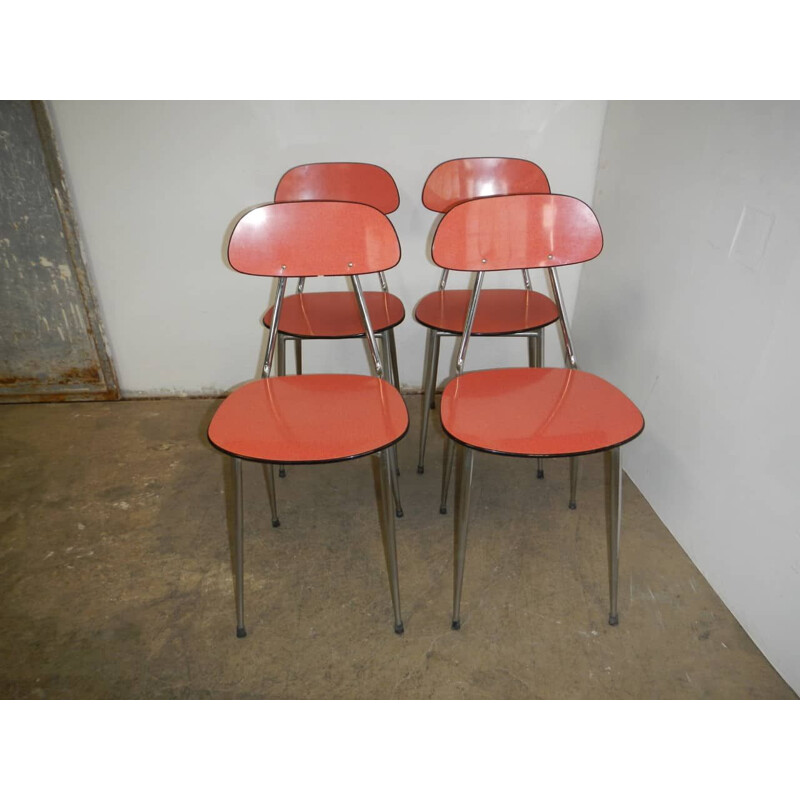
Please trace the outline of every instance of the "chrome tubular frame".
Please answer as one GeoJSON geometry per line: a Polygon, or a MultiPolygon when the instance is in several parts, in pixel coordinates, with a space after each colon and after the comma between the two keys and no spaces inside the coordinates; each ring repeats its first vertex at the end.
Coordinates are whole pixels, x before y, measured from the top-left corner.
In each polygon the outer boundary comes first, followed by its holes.
{"type": "Polygon", "coordinates": [[[358,275],[349,276],[353,290],[356,296],[360,314],[365,330],[368,344],[375,366],[378,377],[384,379],[384,368],[379,353],[376,339],[367,308],[363,292],[358,275]]]}
{"type": "Polygon", "coordinates": [[[263,369],[263,378],[269,378],[277,340],[278,336],[279,320],[286,288],[287,278],[278,278],[278,290],[271,323],[269,333],[263,369]]]}
{"type": "Polygon", "coordinates": [[[439,337],[438,332],[428,328],[426,347],[426,363],[427,369],[424,376],[424,392],[422,422],[417,473],[422,474],[424,470],[424,459],[428,426],[429,410],[435,406],[433,398],[435,389],[436,376],[439,354],[439,337]]]}
{"type": "Polygon", "coordinates": [[[619,554],[621,522],[622,496],[622,468],[621,447],[616,447],[609,451],[610,480],[609,507],[610,526],[608,551],[609,563],[610,603],[609,624],[613,626],[618,625],[618,610],[617,606],[618,594],[619,554]]]}
{"type": "Polygon", "coordinates": [[[238,638],[243,638],[247,635],[244,622],[244,605],[243,546],[243,510],[242,467],[242,459],[232,456],[233,468],[233,484],[235,503],[235,516],[234,520],[235,536],[235,585],[236,605],[237,627],[236,634],[238,638]]]}
{"type": "MultiPolygon", "coordinates": [[[[302,340],[299,338],[294,338],[296,375],[302,374],[302,340]]],[[[305,282],[305,277],[298,279],[297,294],[303,294],[305,282]]]]}
{"type": "MultiPolygon", "coordinates": [[[[389,336],[391,329],[382,332],[376,335],[376,339],[380,339],[384,363],[386,364],[388,375],[388,380],[399,392],[399,380],[396,369],[396,362],[392,357],[392,340],[389,336]]],[[[396,505],[396,512],[398,517],[402,517],[403,513],[399,493],[399,486],[396,480],[392,481],[392,489],[396,505]]],[[[390,448],[390,457],[395,475],[399,476],[400,472],[396,444],[390,448]]]]}
{"type": "MultiPolygon", "coordinates": [[[[570,368],[578,370],[578,366],[569,330],[568,319],[558,276],[554,267],[548,267],[548,274],[553,294],[559,310],[559,319],[566,352],[570,368]]],[[[579,473],[579,458],[573,455],[570,459],[570,493],[569,508],[574,510],[577,506],[576,502],[579,473]]]]}
{"type": "MultiPolygon", "coordinates": [[[[396,343],[394,332],[394,328],[391,327],[384,330],[380,335],[388,345],[388,350],[384,347],[384,359],[391,374],[390,380],[397,390],[400,391],[400,382],[398,369],[396,343]]],[[[388,283],[384,272],[379,272],[378,275],[382,292],[389,293],[388,283]]]]}
{"type": "Polygon", "coordinates": [[[295,360],[296,374],[301,376],[302,372],[302,341],[299,337],[294,339],[295,355],[295,360]]]}
{"type": "MultiPolygon", "coordinates": [[[[464,329],[462,334],[456,362],[456,376],[461,375],[463,371],[469,340],[473,326],[485,272],[480,270],[476,274],[476,279],[468,307],[464,329]]],[[[453,439],[448,437],[445,457],[440,504],[440,514],[447,514],[446,506],[450,479],[453,465],[455,444],[453,439]]]]}
{"type": "Polygon", "coordinates": [[[474,451],[464,446],[459,446],[459,453],[460,469],[458,470],[456,492],[456,517],[454,533],[454,583],[452,629],[457,630],[461,628],[460,609],[466,550],[474,455],[474,451]]]}
{"type": "Polygon", "coordinates": [[[380,347],[382,355],[382,359],[386,369],[386,374],[385,379],[393,385],[399,390],[399,377],[396,371],[396,361],[393,355],[393,336],[391,336],[391,329],[388,329],[376,334],[376,340],[380,342],[380,347]]]}
{"type": "Polygon", "coordinates": [[[550,267],[547,269],[552,290],[559,312],[559,319],[569,364],[572,369],[578,369],[577,363],[570,335],[568,320],[563,300],[563,296],[558,277],[554,267],[550,267]]]}
{"type": "Polygon", "coordinates": [[[533,291],[532,285],[529,273],[527,269],[521,270],[523,277],[524,284],[527,291],[533,291]]]}
{"type": "MultiPolygon", "coordinates": [[[[369,315],[360,281],[358,275],[350,275],[350,279],[357,301],[368,344],[375,366],[378,377],[385,380],[385,373],[373,327],[369,315]]],[[[388,460],[390,464],[392,474],[391,479],[391,486],[395,504],[395,513],[397,517],[402,517],[404,513],[402,508],[397,477],[399,469],[396,445],[389,449],[388,460]]]]}
{"type": "Polygon", "coordinates": [[[277,500],[275,483],[274,464],[268,463],[264,463],[263,468],[265,480],[267,486],[267,490],[271,514],[272,527],[280,527],[280,522],[277,511],[277,500]]]}
{"type": "Polygon", "coordinates": [[[382,515],[384,519],[383,536],[384,551],[389,579],[395,622],[394,629],[396,634],[402,634],[404,630],[401,614],[395,530],[395,525],[391,505],[391,488],[393,469],[390,456],[391,448],[380,451],[379,458],[380,484],[382,515]]]}
{"type": "MultiPolygon", "coordinates": [[[[539,368],[543,366],[543,346],[544,328],[539,328],[537,337],[528,337],[529,368],[539,368]]],[[[537,479],[544,479],[544,459],[538,457],[537,462],[537,479]]]]}
{"type": "MultiPolygon", "coordinates": [[[[279,323],[287,282],[287,278],[278,278],[278,289],[273,312],[272,322],[270,326],[262,378],[270,378],[276,346],[278,350],[278,374],[281,375],[284,368],[284,359],[283,350],[285,342],[279,332],[279,323]]],[[[276,496],[274,481],[274,465],[265,465],[265,476],[267,484],[273,528],[280,524],[278,519],[276,496]]],[[[281,465],[280,471],[285,473],[281,465]]]]}
{"type": "Polygon", "coordinates": [[[385,331],[385,335],[388,337],[389,347],[389,359],[393,373],[395,387],[400,392],[400,381],[398,367],[396,343],[394,332],[394,328],[390,328],[385,331]]]}
{"type": "Polygon", "coordinates": [[[570,490],[569,509],[574,510],[577,508],[576,498],[577,494],[577,490],[580,468],[580,464],[579,457],[575,456],[570,456],[570,490]]]}
{"type": "Polygon", "coordinates": [[[286,373],[285,369],[286,349],[286,337],[278,331],[277,351],[277,372],[278,376],[284,376],[286,373]]]}
{"type": "Polygon", "coordinates": [[[481,271],[476,273],[476,279],[467,311],[464,330],[461,336],[461,341],[458,353],[456,365],[456,374],[459,375],[462,373],[469,341],[473,326],[485,272],[481,271]]]}
{"type": "MultiPolygon", "coordinates": [[[[286,343],[287,337],[278,331],[277,356],[277,364],[278,376],[285,376],[286,372],[286,343]]],[[[286,473],[284,465],[279,465],[278,474],[281,478],[285,477],[286,473]]],[[[275,505],[271,504],[273,512],[273,526],[276,526],[276,521],[275,505]]]]}

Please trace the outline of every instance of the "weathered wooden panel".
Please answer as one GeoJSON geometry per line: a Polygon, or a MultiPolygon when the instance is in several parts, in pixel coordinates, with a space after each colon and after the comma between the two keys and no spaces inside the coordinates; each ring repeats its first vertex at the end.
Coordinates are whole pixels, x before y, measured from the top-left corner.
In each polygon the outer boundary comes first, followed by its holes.
{"type": "Polygon", "coordinates": [[[92,298],[80,252],[63,177],[43,104],[37,107],[26,101],[1,101],[0,106],[0,401],[109,398],[118,396],[114,374],[97,327],[92,298]]]}

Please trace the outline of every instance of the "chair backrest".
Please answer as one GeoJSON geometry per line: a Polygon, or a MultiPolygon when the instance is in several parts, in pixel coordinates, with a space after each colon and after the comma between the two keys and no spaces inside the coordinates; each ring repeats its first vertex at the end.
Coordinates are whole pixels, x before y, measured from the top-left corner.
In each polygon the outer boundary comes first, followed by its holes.
{"type": "Polygon", "coordinates": [[[438,165],[429,175],[424,185],[422,199],[423,205],[430,210],[442,213],[449,211],[453,206],[468,200],[499,195],[550,193],[550,188],[548,180],[543,170],[533,162],[517,158],[477,157],[450,160],[438,165]]]}
{"type": "Polygon", "coordinates": [[[603,244],[602,232],[598,221],[591,208],[580,200],[569,196],[548,194],[534,194],[491,197],[464,202],[452,208],[442,219],[435,232],[431,256],[438,266],[451,270],[477,272],[532,268],[549,268],[588,261],[600,254],[603,244]]]}
{"type": "Polygon", "coordinates": [[[400,261],[400,246],[394,227],[385,215],[371,206],[357,203],[328,201],[307,201],[269,204],[252,209],[240,218],[231,235],[228,248],[228,261],[235,270],[247,274],[282,278],[320,276],[350,276],[377,272],[394,267],[400,261]]]}
{"type": "Polygon", "coordinates": [[[296,201],[320,200],[356,202],[372,206],[387,215],[399,207],[399,194],[394,179],[386,170],[373,164],[346,162],[325,162],[297,166],[286,172],[279,181],[274,198],[276,203],[296,201]]]}

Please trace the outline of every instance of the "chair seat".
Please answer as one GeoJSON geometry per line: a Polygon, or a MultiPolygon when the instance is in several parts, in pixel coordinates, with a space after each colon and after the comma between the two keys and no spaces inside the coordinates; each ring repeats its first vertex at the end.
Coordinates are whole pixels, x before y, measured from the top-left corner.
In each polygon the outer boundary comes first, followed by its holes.
{"type": "MultiPolygon", "coordinates": [[[[349,291],[298,293],[286,296],[281,310],[279,332],[300,338],[350,338],[363,336],[365,332],[355,295],[349,291]]],[[[397,326],[404,320],[405,310],[401,300],[389,292],[364,292],[365,299],[371,322],[376,333],[397,326]]],[[[271,324],[273,312],[272,307],[264,317],[264,323],[268,328],[271,324]]]]}
{"type": "MultiPolygon", "coordinates": [[[[548,297],[540,293],[521,289],[484,289],[479,298],[472,335],[507,335],[519,332],[534,330],[552,323],[559,318],[557,305],[548,297]]],[[[434,292],[427,295],[420,300],[415,310],[415,317],[422,325],[437,330],[459,334],[463,333],[471,291],[454,289],[434,292]]]]}
{"type": "Polygon", "coordinates": [[[474,449],[515,456],[542,457],[577,455],[614,448],[636,437],[643,430],[644,420],[638,408],[620,391],[603,379],[586,372],[561,368],[508,368],[466,373],[452,380],[444,390],[441,403],[441,416],[444,429],[455,440],[474,449]]]}
{"type": "Polygon", "coordinates": [[[209,439],[217,447],[233,456],[281,464],[329,462],[354,458],[378,451],[398,441],[406,432],[408,425],[407,409],[399,392],[387,382],[373,376],[329,374],[313,374],[258,379],[237,388],[224,400],[215,413],[208,430],[209,439]]]}

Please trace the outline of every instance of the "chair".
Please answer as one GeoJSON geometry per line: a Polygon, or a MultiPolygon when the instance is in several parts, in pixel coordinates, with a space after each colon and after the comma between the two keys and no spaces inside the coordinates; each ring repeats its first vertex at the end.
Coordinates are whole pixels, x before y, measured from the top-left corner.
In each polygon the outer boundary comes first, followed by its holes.
{"type": "MultiPolygon", "coordinates": [[[[353,203],[312,201],[269,204],[248,211],[237,223],[229,240],[228,259],[234,269],[245,274],[275,277],[278,283],[273,325],[270,330],[263,378],[236,387],[215,412],[208,430],[209,441],[233,459],[235,506],[235,553],[237,636],[245,637],[243,575],[243,520],[241,470],[242,460],[259,461],[267,467],[276,464],[314,464],[347,460],[375,453],[380,454],[381,500],[385,527],[384,544],[397,634],[402,632],[394,525],[390,485],[394,473],[389,451],[408,431],[408,414],[403,400],[396,388],[383,379],[384,369],[359,276],[391,268],[399,262],[400,251],[396,233],[388,218],[371,206],[353,203]],[[271,376],[271,372],[284,303],[287,279],[323,275],[349,277],[377,376],[329,374],[271,376]]],[[[271,468],[266,470],[270,501],[274,503],[274,474],[271,468]]]]}
{"type": "MultiPolygon", "coordinates": [[[[390,214],[399,207],[399,194],[393,178],[385,169],[372,164],[348,162],[323,162],[297,166],[286,172],[279,181],[274,198],[276,203],[315,200],[359,202],[372,206],[385,214],[390,214]]],[[[294,341],[296,374],[302,374],[302,344],[304,340],[364,338],[365,331],[354,295],[349,291],[332,291],[304,293],[305,278],[299,278],[296,294],[285,297],[279,328],[277,363],[278,375],[286,375],[286,341],[294,341]]],[[[381,292],[369,291],[364,293],[376,337],[382,346],[388,379],[400,389],[394,329],[405,319],[405,310],[401,300],[389,292],[385,276],[379,272],[381,292]]],[[[397,517],[403,517],[398,484],[394,479],[393,488],[397,517]]],[[[265,327],[271,327],[274,309],[270,308],[263,319],[265,327]]],[[[395,475],[399,474],[396,452],[393,452],[395,475]]],[[[279,465],[279,477],[285,477],[284,465],[279,465]]],[[[277,524],[277,516],[273,513],[273,524],[277,524]]]]}
{"type": "MultiPolygon", "coordinates": [[[[385,214],[390,214],[399,207],[399,194],[394,180],[386,170],[373,164],[342,162],[324,162],[293,167],[281,177],[275,192],[275,203],[315,200],[325,200],[357,202],[372,206],[385,214]]],[[[359,310],[352,293],[348,291],[335,291],[304,293],[305,277],[298,280],[297,294],[286,296],[279,327],[278,360],[279,374],[285,374],[285,344],[287,340],[294,340],[297,375],[302,373],[302,341],[309,339],[363,338],[365,333],[359,310]]],[[[404,320],[405,310],[401,300],[389,292],[384,273],[379,273],[381,292],[368,291],[364,293],[376,336],[383,345],[391,381],[399,388],[394,328],[404,320]]],[[[264,324],[268,329],[272,323],[274,309],[270,308],[265,315],[264,324]]]]}
{"type": "Polygon", "coordinates": [[[475,322],[484,273],[519,268],[550,268],[592,260],[603,249],[600,225],[588,205],[568,196],[539,194],[474,199],[452,208],[443,218],[435,233],[432,249],[433,262],[444,268],[477,273],[458,352],[456,377],[447,384],[441,399],[441,420],[445,433],[459,448],[460,465],[456,493],[454,594],[452,628],[460,629],[460,605],[463,580],[474,451],[529,458],[573,457],[606,450],[611,453],[611,535],[609,540],[610,590],[609,625],[618,624],[617,595],[621,501],[621,470],[620,447],[640,434],[645,424],[639,409],[621,392],[598,376],[571,368],[512,368],[462,372],[468,344],[475,322]]]}
{"type": "MultiPolygon", "coordinates": [[[[544,354],[544,328],[559,320],[570,366],[577,367],[557,274],[553,268],[547,270],[555,302],[545,295],[533,290],[527,268],[521,268],[524,289],[487,289],[483,291],[473,324],[472,336],[527,338],[529,366],[542,366],[544,354]]],[[[445,213],[461,202],[486,196],[550,193],[549,182],[543,170],[532,162],[517,158],[462,158],[441,163],[430,173],[423,190],[422,202],[429,210],[445,213]]],[[[424,373],[424,399],[417,472],[423,474],[428,422],[428,408],[433,409],[441,336],[460,336],[463,330],[470,294],[469,290],[446,289],[448,270],[444,270],[438,290],[423,297],[415,309],[415,319],[428,329],[424,373]]],[[[443,473],[440,513],[446,513],[448,491],[453,462],[453,448],[448,445],[443,473]]],[[[570,504],[573,509],[576,503],[577,466],[573,465],[570,504]]],[[[538,460],[537,477],[544,478],[543,462],[538,460]]]]}

